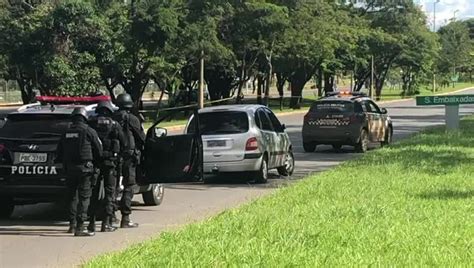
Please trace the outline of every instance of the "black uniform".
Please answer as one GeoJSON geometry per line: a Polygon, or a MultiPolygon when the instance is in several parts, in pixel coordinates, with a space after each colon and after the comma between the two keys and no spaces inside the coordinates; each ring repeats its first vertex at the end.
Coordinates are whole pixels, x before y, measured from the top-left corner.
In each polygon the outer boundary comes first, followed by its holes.
{"type": "Polygon", "coordinates": [[[87,212],[89,205],[91,194],[91,190],[94,171],[94,165],[102,158],[102,145],[95,130],[89,127],[86,123],[86,119],[81,117],[75,117],[71,126],[63,135],[58,147],[58,155],[63,163],[67,178],[69,193],[68,193],[70,204],[69,218],[71,226],[76,225],[75,232],[76,235],[82,235],[83,225],[87,218],[87,212]],[[77,194],[78,202],[75,201],[77,194]]]}
{"type": "Polygon", "coordinates": [[[94,189],[90,209],[91,221],[90,230],[94,230],[95,215],[96,215],[99,202],[100,186],[100,182],[103,181],[105,190],[104,197],[105,217],[102,226],[102,231],[111,230],[109,226],[111,226],[109,220],[113,218],[114,214],[115,193],[117,178],[117,174],[116,170],[117,166],[117,162],[122,151],[126,149],[127,142],[126,141],[120,125],[110,117],[105,115],[100,115],[92,120],[91,121],[91,125],[96,131],[102,143],[103,149],[103,153],[102,162],[100,166],[100,175],[96,186],[94,189]]]}
{"type": "Polygon", "coordinates": [[[123,132],[128,145],[123,155],[122,172],[123,179],[122,182],[124,188],[120,206],[122,215],[127,219],[131,212],[131,207],[133,196],[133,188],[136,184],[136,168],[140,161],[141,157],[141,150],[143,149],[145,141],[145,134],[142,128],[140,120],[137,117],[126,110],[119,110],[115,115],[115,119],[122,127],[123,132]]]}

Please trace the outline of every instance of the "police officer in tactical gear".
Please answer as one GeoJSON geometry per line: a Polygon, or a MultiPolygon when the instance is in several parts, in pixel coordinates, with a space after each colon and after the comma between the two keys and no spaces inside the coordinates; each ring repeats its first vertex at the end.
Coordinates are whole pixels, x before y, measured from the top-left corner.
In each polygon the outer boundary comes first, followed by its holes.
{"type": "Polygon", "coordinates": [[[68,130],[62,136],[58,148],[58,157],[62,162],[67,177],[68,189],[68,195],[70,203],[70,227],[68,231],[76,236],[92,236],[95,234],[84,228],[84,223],[87,219],[87,212],[92,192],[92,183],[94,171],[94,164],[102,158],[102,146],[96,131],[88,126],[87,121],[87,114],[86,109],[82,108],[75,108],[72,113],[72,123],[68,130]]]}
{"type": "Polygon", "coordinates": [[[145,141],[145,134],[140,121],[136,116],[131,113],[131,109],[133,108],[133,102],[131,96],[125,93],[118,96],[115,103],[119,106],[119,111],[115,114],[114,118],[121,126],[128,144],[127,148],[124,152],[123,156],[122,171],[122,177],[123,175],[122,183],[124,188],[120,205],[122,217],[120,225],[121,228],[131,228],[138,227],[138,223],[133,223],[130,219],[132,199],[133,199],[133,188],[136,184],[136,166],[140,163],[141,155],[141,150],[143,149],[145,141]]]}
{"type": "Polygon", "coordinates": [[[105,190],[104,201],[105,215],[102,221],[101,232],[112,232],[117,229],[112,225],[112,219],[114,215],[115,191],[116,190],[117,174],[116,169],[119,156],[126,147],[127,143],[124,136],[122,129],[118,122],[112,119],[114,111],[112,105],[109,101],[103,101],[98,104],[96,108],[97,117],[93,118],[90,123],[91,127],[95,129],[102,143],[103,150],[102,159],[100,166],[100,175],[97,183],[94,189],[90,207],[89,209],[90,219],[88,230],[95,233],[95,222],[99,201],[99,197],[101,181],[103,181],[105,190]]]}

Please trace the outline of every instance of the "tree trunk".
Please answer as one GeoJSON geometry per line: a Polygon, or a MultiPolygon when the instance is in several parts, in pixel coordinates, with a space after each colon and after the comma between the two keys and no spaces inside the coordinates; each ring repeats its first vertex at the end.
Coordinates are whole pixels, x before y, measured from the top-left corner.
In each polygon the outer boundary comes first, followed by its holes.
{"type": "Polygon", "coordinates": [[[258,104],[262,104],[262,92],[263,84],[264,80],[263,82],[263,77],[259,74],[257,77],[257,102],[258,104]]]}
{"type": "Polygon", "coordinates": [[[332,92],[333,90],[333,76],[330,74],[326,72],[324,74],[324,92],[327,93],[332,92]]]}
{"type": "Polygon", "coordinates": [[[28,83],[22,79],[17,79],[17,82],[20,88],[21,93],[21,97],[23,104],[27,104],[31,103],[35,101],[33,98],[34,98],[33,89],[28,83]]]}
{"type": "Polygon", "coordinates": [[[271,82],[272,74],[273,70],[272,65],[272,61],[271,63],[272,58],[271,54],[268,56],[266,56],[267,67],[266,74],[266,83],[265,90],[264,105],[268,106],[269,101],[269,97],[271,82]]]}
{"type": "Polygon", "coordinates": [[[238,88],[237,92],[237,96],[236,101],[238,104],[241,103],[242,99],[242,95],[243,95],[242,91],[243,85],[245,82],[245,73],[246,63],[245,58],[244,56],[242,63],[242,65],[239,80],[238,88]]]}
{"type": "Polygon", "coordinates": [[[277,80],[276,85],[277,83],[277,88],[279,95],[279,100],[280,110],[283,110],[283,106],[284,88],[286,80],[285,79],[281,73],[277,73],[276,76],[277,80]]]}
{"type": "Polygon", "coordinates": [[[291,93],[292,97],[290,103],[290,108],[295,109],[300,109],[301,107],[301,99],[302,93],[304,86],[306,83],[306,81],[302,80],[293,80],[291,83],[291,93]]]}
{"type": "Polygon", "coordinates": [[[289,80],[291,87],[291,95],[292,93],[290,104],[290,108],[296,109],[300,109],[302,97],[302,92],[306,83],[309,81],[315,72],[315,70],[308,70],[304,68],[302,68],[298,70],[295,70],[294,74],[290,77],[289,76],[289,80]]]}

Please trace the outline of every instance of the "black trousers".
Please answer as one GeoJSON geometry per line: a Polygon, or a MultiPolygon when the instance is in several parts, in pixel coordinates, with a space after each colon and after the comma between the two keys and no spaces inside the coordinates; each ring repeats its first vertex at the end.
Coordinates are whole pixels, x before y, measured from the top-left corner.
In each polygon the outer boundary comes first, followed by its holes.
{"type": "Polygon", "coordinates": [[[101,202],[105,211],[105,216],[112,217],[114,213],[115,192],[117,179],[115,166],[107,166],[105,165],[100,168],[100,174],[98,178],[97,182],[93,190],[90,207],[89,208],[89,214],[91,217],[91,219],[95,221],[97,215],[101,213],[100,208],[101,202]],[[102,181],[104,185],[104,194],[103,199],[100,198],[101,186],[102,181]]]}
{"type": "Polygon", "coordinates": [[[121,214],[129,216],[132,212],[132,202],[134,193],[133,189],[136,184],[136,162],[131,159],[125,159],[122,166],[122,177],[123,175],[122,183],[124,188],[120,204],[121,214]]]}
{"type": "Polygon", "coordinates": [[[67,183],[68,185],[69,219],[70,223],[73,224],[82,225],[87,219],[87,214],[90,202],[91,194],[92,194],[91,183],[92,173],[76,173],[72,174],[68,174],[68,179],[67,183]]]}

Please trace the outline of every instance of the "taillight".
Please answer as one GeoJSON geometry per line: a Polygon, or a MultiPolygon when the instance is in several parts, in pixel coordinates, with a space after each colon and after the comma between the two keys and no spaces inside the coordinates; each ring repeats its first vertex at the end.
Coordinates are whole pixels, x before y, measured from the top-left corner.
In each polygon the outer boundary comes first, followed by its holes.
{"type": "Polygon", "coordinates": [[[249,138],[246,143],[246,147],[245,149],[246,151],[250,151],[257,150],[258,148],[258,143],[257,138],[253,137],[251,138],[249,138]]]}

